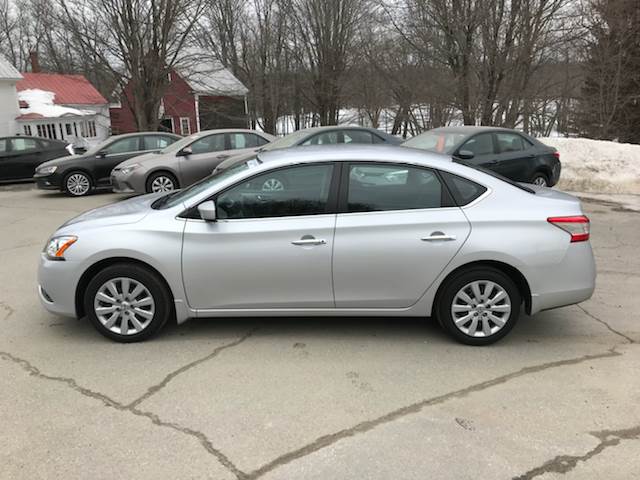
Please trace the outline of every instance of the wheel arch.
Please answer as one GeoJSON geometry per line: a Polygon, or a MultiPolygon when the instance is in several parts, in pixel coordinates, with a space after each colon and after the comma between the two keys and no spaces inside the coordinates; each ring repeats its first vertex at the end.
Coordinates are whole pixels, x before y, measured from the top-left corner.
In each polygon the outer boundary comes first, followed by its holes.
{"type": "Polygon", "coordinates": [[[115,264],[122,263],[143,267],[157,275],[171,296],[172,313],[175,318],[175,305],[174,301],[175,297],[171,288],[162,274],[155,268],[146,262],[135,258],[121,256],[119,257],[112,257],[100,260],[90,266],[84,271],[79,280],[76,287],[75,298],[75,307],[77,319],[85,316],[84,305],[83,298],[91,278],[103,269],[115,264]]]}
{"type": "Polygon", "coordinates": [[[532,306],[531,290],[528,282],[523,274],[516,268],[504,262],[493,260],[478,260],[460,266],[449,272],[440,284],[437,290],[431,309],[431,316],[436,309],[445,286],[449,279],[463,271],[475,267],[492,267],[500,271],[513,280],[516,285],[525,304],[525,310],[527,314],[530,314],[532,306]]]}

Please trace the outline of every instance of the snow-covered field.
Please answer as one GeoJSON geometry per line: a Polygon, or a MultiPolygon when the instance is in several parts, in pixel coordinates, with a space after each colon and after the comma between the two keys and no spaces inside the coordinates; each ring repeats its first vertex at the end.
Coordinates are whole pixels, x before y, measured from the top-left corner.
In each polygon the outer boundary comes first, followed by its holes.
{"type": "Polygon", "coordinates": [[[541,142],[559,149],[562,166],[561,178],[557,188],[564,190],[583,192],[640,194],[640,145],[620,143],[579,138],[538,138],[541,142]]]}

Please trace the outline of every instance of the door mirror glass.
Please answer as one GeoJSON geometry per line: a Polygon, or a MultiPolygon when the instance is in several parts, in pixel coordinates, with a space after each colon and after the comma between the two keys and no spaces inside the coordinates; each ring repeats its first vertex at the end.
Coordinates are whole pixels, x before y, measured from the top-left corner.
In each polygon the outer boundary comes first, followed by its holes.
{"type": "Polygon", "coordinates": [[[465,160],[469,160],[474,158],[475,155],[473,151],[467,150],[460,150],[456,156],[461,159],[465,160]]]}
{"type": "Polygon", "coordinates": [[[200,215],[201,219],[210,222],[216,221],[216,210],[215,201],[209,200],[198,205],[197,209],[200,215]]]}
{"type": "Polygon", "coordinates": [[[187,146],[180,150],[177,154],[179,156],[188,156],[194,153],[191,147],[187,146]]]}

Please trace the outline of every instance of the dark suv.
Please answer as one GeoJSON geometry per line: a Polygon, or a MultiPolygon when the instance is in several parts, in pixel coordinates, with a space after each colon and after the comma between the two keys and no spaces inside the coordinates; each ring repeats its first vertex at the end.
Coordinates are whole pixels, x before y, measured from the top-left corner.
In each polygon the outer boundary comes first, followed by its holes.
{"type": "Polygon", "coordinates": [[[43,139],[26,136],[17,136],[13,137],[6,137],[0,138],[0,182],[7,182],[23,180],[31,180],[34,174],[36,167],[46,161],[63,156],[70,155],[69,145],[64,141],[43,139]]]}
{"type": "Polygon", "coordinates": [[[111,188],[110,174],[112,169],[121,162],[138,155],[161,150],[181,138],[175,134],[160,132],[143,132],[113,136],[82,154],[54,160],[44,163],[37,168],[34,177],[37,183],[38,188],[49,190],[61,190],[73,196],[82,196],[87,194],[95,188],[111,188]]]}
{"type": "Polygon", "coordinates": [[[546,145],[534,138],[521,132],[504,128],[472,126],[462,126],[458,127],[443,127],[427,131],[404,142],[402,146],[451,155],[455,161],[489,169],[513,181],[552,187],[558,182],[561,169],[560,156],[556,149],[546,145]]]}

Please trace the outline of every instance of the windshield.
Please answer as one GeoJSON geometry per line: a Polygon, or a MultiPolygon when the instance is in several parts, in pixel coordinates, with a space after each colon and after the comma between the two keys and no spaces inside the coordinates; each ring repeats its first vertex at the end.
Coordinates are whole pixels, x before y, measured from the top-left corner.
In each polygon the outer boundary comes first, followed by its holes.
{"type": "Polygon", "coordinates": [[[202,135],[200,133],[196,133],[187,137],[185,137],[169,145],[163,149],[158,152],[162,154],[171,152],[175,152],[180,150],[191,143],[202,135]]]}
{"type": "Polygon", "coordinates": [[[215,185],[240,172],[256,167],[262,163],[256,156],[247,161],[240,163],[229,168],[215,173],[197,182],[185,189],[173,192],[160,198],[150,206],[155,209],[164,209],[173,207],[197,195],[215,185]]]}
{"type": "Polygon", "coordinates": [[[299,130],[276,140],[264,146],[260,151],[268,151],[286,148],[288,148],[297,144],[313,132],[309,129],[302,129],[304,130],[299,130]]]}
{"type": "Polygon", "coordinates": [[[468,135],[463,133],[443,130],[432,130],[423,133],[412,138],[403,143],[402,146],[420,149],[438,153],[451,154],[460,141],[461,141],[468,135]]]}

